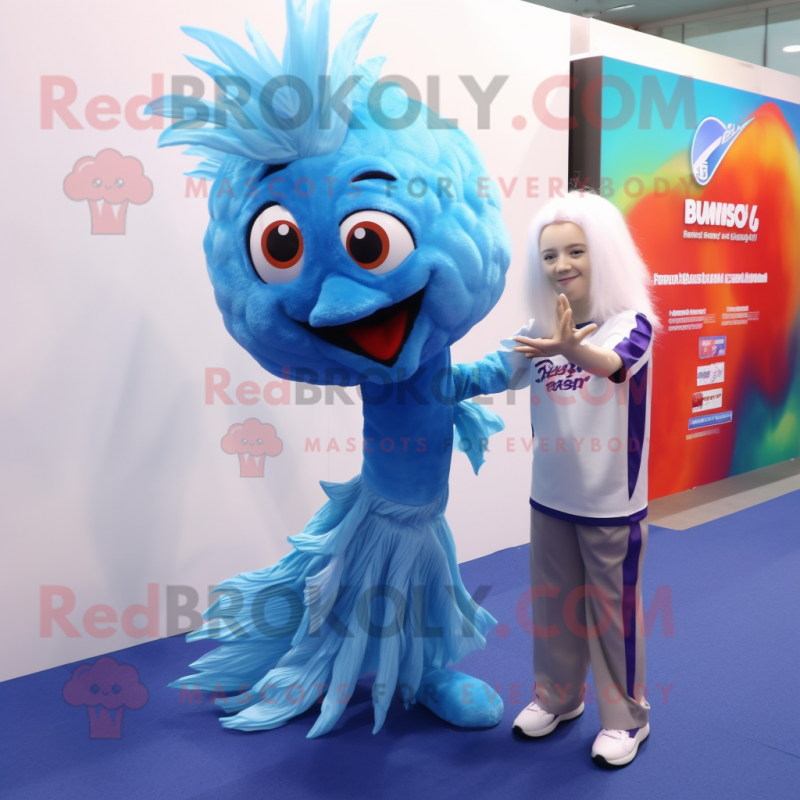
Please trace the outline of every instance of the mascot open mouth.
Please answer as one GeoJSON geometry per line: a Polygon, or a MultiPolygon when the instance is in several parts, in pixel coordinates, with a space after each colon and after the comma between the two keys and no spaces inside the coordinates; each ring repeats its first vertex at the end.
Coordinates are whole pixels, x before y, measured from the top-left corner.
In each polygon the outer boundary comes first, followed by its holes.
{"type": "Polygon", "coordinates": [[[379,309],[367,317],[342,325],[314,327],[304,322],[306,328],[322,339],[345,350],[364,356],[390,367],[396,362],[403,347],[409,336],[422,304],[424,289],[393,305],[379,309]]]}

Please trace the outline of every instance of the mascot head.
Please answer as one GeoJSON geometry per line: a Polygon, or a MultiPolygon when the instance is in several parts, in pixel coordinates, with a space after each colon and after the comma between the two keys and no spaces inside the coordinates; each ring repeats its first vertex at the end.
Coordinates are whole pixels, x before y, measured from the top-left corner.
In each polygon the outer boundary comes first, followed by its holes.
{"type": "Polygon", "coordinates": [[[364,16],[351,27],[328,60],[329,0],[323,0],[307,10],[302,0],[287,0],[288,31],[281,63],[249,24],[246,29],[255,55],[219,34],[192,28],[183,31],[207,46],[220,63],[188,58],[218,84],[215,102],[172,96],[153,101],[150,111],[179,120],[161,135],[159,145],[189,144],[188,153],[205,159],[191,175],[213,179],[209,202],[210,220],[204,243],[210,277],[228,331],[271,373],[309,382],[351,385],[378,375],[401,381],[453,343],[488,313],[501,295],[511,253],[496,187],[488,180],[482,158],[472,141],[394,83],[378,81],[382,57],[356,64],[357,55],[376,15],[364,16]]]}

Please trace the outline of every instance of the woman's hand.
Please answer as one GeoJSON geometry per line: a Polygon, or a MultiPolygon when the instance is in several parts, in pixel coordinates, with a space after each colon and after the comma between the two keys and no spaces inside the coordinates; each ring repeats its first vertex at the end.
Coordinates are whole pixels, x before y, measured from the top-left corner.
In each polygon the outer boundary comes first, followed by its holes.
{"type": "Polygon", "coordinates": [[[555,334],[550,338],[540,338],[532,339],[521,335],[512,338],[521,344],[513,349],[525,354],[527,358],[540,357],[548,357],[562,355],[573,361],[584,339],[594,333],[599,327],[593,323],[578,330],[574,325],[573,314],[569,302],[564,294],[560,294],[557,299],[556,312],[557,321],[555,334]]]}

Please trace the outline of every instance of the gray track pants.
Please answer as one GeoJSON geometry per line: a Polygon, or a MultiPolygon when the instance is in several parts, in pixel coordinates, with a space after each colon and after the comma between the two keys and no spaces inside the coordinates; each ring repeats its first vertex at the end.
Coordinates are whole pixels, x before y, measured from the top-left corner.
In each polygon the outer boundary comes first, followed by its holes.
{"type": "Polygon", "coordinates": [[[644,726],[648,721],[648,706],[639,704],[645,692],[645,653],[640,594],[641,572],[647,538],[647,520],[619,527],[603,527],[566,522],[531,508],[531,574],[533,591],[534,667],[537,694],[540,706],[552,714],[561,714],[574,710],[582,701],[590,662],[593,670],[594,689],[603,728],[628,730],[644,726]]]}

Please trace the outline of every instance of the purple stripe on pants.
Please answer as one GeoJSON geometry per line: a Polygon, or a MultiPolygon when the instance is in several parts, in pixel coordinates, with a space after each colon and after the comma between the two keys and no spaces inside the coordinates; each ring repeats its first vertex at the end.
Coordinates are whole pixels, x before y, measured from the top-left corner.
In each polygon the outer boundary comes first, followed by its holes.
{"type": "Polygon", "coordinates": [[[627,693],[629,697],[634,698],[634,690],[636,659],[636,590],[642,541],[640,522],[633,522],[630,526],[628,549],[623,564],[623,581],[622,614],[625,636],[626,682],[627,693]]]}

